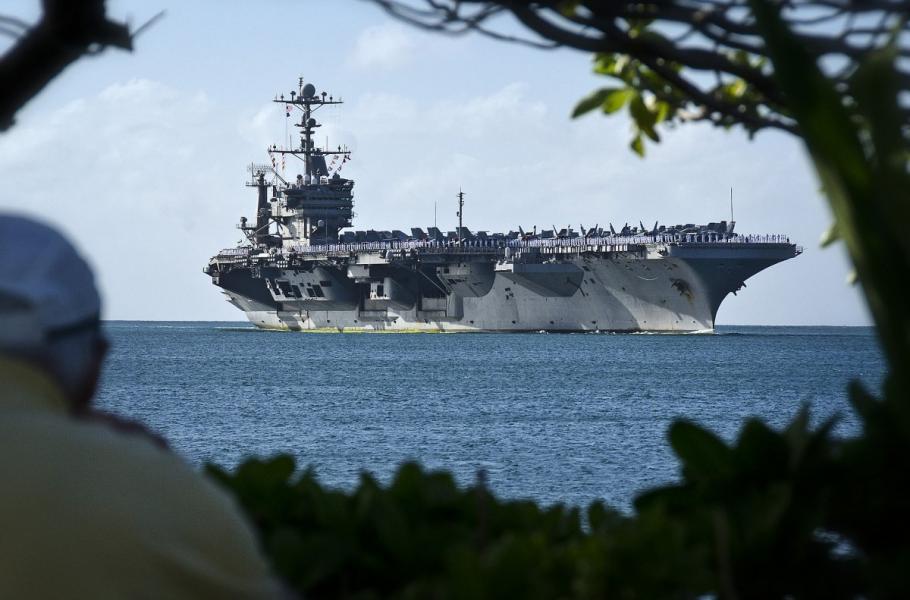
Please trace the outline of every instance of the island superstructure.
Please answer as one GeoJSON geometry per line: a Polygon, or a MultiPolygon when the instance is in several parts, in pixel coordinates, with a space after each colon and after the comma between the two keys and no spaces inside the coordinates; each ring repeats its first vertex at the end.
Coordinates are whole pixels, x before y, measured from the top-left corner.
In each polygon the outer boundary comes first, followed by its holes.
{"type": "Polygon", "coordinates": [[[406,231],[353,230],[353,182],[339,173],[351,156],[347,147],[325,148],[315,145],[319,109],[342,102],[300,79],[296,89],[273,100],[284,106],[287,118],[299,116],[299,146],[268,148],[273,164],[251,165],[249,186],[257,190],[256,216],[252,223],[242,217],[239,226],[246,240],[213,256],[204,270],[225,295],[256,326],[265,329],[363,331],[631,331],[680,332],[713,330],[719,306],[727,295],[739,291],[749,277],[774,264],[798,255],[802,250],[783,235],[742,235],[734,232],[734,220],[695,225],[615,226],[518,230],[501,233],[471,230],[462,224],[464,193],[457,194],[459,225],[455,231],[414,227],[406,231]],[[292,178],[283,177],[277,164],[289,157],[300,161],[302,173],[292,178]]]}

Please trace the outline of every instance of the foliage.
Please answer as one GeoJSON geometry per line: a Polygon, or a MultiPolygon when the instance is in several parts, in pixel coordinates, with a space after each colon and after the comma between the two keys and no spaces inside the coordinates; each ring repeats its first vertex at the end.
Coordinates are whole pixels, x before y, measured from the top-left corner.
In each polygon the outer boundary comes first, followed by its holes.
{"type": "Polygon", "coordinates": [[[370,475],[362,475],[358,488],[349,494],[320,487],[311,470],[294,475],[294,460],[285,455],[265,461],[249,460],[232,475],[211,466],[209,470],[235,493],[257,525],[268,552],[280,574],[298,591],[312,597],[496,597],[507,595],[547,598],[568,594],[584,539],[577,510],[558,507],[543,509],[531,502],[498,502],[481,483],[461,491],[447,472],[425,473],[416,464],[403,464],[388,488],[380,486],[370,475]]]}
{"type": "MultiPolygon", "coordinates": [[[[791,99],[776,71],[786,65],[771,59],[775,47],[750,0],[534,0],[371,0],[395,17],[425,29],[451,34],[477,32],[495,38],[543,48],[568,47],[594,55],[595,73],[611,79],[610,85],[592,93],[577,105],[574,116],[599,108],[614,113],[622,98],[628,100],[633,131],[632,150],[643,155],[645,138],[658,142],[654,125],[701,121],[725,128],[740,127],[751,135],[764,129],[775,129],[801,135],[802,119],[792,111],[791,99]],[[516,36],[505,24],[504,15],[518,21],[526,31],[516,36]],[[630,102],[637,95],[642,103],[630,102]]],[[[868,1],[864,0],[761,0],[761,7],[773,7],[797,44],[825,66],[825,76],[836,87],[847,111],[855,106],[854,87],[849,85],[858,66],[894,39],[894,52],[901,58],[910,57],[908,39],[910,4],[907,0],[868,1]]],[[[909,106],[894,104],[891,111],[905,124],[909,106]]],[[[910,75],[898,71],[897,81],[906,88],[910,75]]]]}
{"type": "MultiPolygon", "coordinates": [[[[630,146],[635,153],[643,158],[645,137],[654,142],[661,142],[655,126],[665,122],[669,124],[703,119],[706,113],[701,109],[694,109],[692,98],[669,79],[666,75],[631,55],[619,53],[597,53],[594,58],[594,73],[617,80],[622,86],[600,88],[580,101],[573,110],[572,117],[576,118],[598,108],[605,114],[612,114],[627,105],[631,120],[633,135],[630,146]]],[[[740,124],[752,135],[762,127],[757,124],[761,117],[761,106],[766,100],[742,78],[734,78],[727,80],[719,80],[704,92],[719,102],[739,107],[739,114],[716,114],[712,119],[715,124],[728,129],[740,124]]],[[[730,56],[737,62],[760,71],[767,62],[763,57],[754,57],[743,52],[735,52],[730,56]]],[[[684,66],[678,63],[662,63],[663,68],[678,77],[684,66]]],[[[661,37],[658,33],[645,29],[639,35],[661,37]]],[[[783,115],[787,111],[779,107],[778,112],[783,115]]]]}
{"type": "Polygon", "coordinates": [[[656,127],[678,111],[686,101],[684,96],[674,91],[661,77],[637,60],[625,55],[609,54],[598,54],[595,59],[595,72],[621,80],[624,85],[620,87],[608,87],[599,89],[580,101],[576,106],[572,114],[573,119],[595,109],[600,108],[604,114],[612,114],[627,106],[633,125],[633,137],[629,147],[640,156],[644,156],[644,136],[655,142],[660,142],[656,127]],[[650,89],[660,89],[664,91],[660,96],[654,94],[650,89]]]}
{"type": "Polygon", "coordinates": [[[787,29],[774,8],[760,0],[751,0],[757,20],[765,34],[781,87],[788,95],[790,108],[800,124],[802,135],[836,219],[838,234],[846,243],[874,318],[894,376],[900,380],[902,390],[909,390],[905,378],[910,372],[910,316],[907,312],[903,286],[910,271],[910,244],[904,226],[910,221],[908,150],[899,98],[899,72],[895,64],[897,50],[893,44],[870,54],[854,71],[844,92],[840,92],[824,75],[813,58],[787,29]]]}
{"type": "Polygon", "coordinates": [[[873,597],[905,597],[910,592],[907,503],[900,491],[909,491],[907,420],[895,421],[887,408],[856,387],[852,393],[866,424],[866,436],[845,443],[831,439],[830,422],[813,431],[803,410],[784,431],[775,431],[755,419],[746,422],[737,440],[729,445],[695,424],[678,421],[670,430],[669,439],[682,464],[682,482],[639,495],[633,515],[624,515],[595,502],[586,509],[584,526],[578,509],[561,506],[541,507],[531,501],[502,501],[494,497],[480,480],[474,485],[460,490],[447,472],[424,472],[415,464],[404,464],[386,487],[365,473],[356,489],[348,493],[321,487],[312,471],[297,472],[291,456],[247,460],[233,474],[211,465],[208,472],[235,494],[255,524],[276,570],[302,596],[324,598],[500,598],[692,598],[873,597]]]}

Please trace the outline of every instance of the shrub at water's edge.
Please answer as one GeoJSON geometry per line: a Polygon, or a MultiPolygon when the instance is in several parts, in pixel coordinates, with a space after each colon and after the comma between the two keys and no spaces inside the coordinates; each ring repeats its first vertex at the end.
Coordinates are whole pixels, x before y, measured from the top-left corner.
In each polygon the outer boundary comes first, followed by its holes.
{"type": "MultiPolygon", "coordinates": [[[[672,425],[669,438],[683,465],[682,482],[639,495],[633,515],[624,515],[599,503],[590,504],[583,518],[580,509],[562,506],[542,507],[531,501],[500,501],[479,481],[474,486],[459,488],[449,473],[424,471],[415,464],[403,464],[387,487],[365,474],[351,493],[320,486],[312,470],[298,471],[290,455],[244,461],[233,473],[209,465],[208,472],[234,493],[255,525],[278,574],[300,593],[310,597],[587,598],[610,596],[643,598],[717,596],[727,598],[822,597],[891,596],[905,590],[908,562],[903,499],[893,492],[908,479],[905,469],[869,468],[884,450],[907,456],[906,442],[898,446],[892,421],[876,411],[863,415],[868,435],[858,441],[838,442],[829,437],[830,423],[812,432],[805,410],[784,430],[776,432],[757,420],[748,421],[735,442],[728,445],[711,433],[685,421],[672,425]]],[[[866,402],[857,388],[855,402],[866,402]]]]}

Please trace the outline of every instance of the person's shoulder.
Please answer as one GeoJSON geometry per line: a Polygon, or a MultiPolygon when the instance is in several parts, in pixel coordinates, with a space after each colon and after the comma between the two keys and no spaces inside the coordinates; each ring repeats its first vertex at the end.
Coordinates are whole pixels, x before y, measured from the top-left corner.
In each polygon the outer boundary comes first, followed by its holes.
{"type": "Polygon", "coordinates": [[[201,522],[249,537],[246,525],[232,497],[173,451],[162,447],[145,433],[114,428],[110,425],[78,418],[37,416],[18,420],[10,444],[21,447],[25,444],[35,449],[9,466],[30,479],[35,490],[53,486],[58,493],[68,497],[69,506],[88,515],[102,510],[110,522],[136,523],[137,519],[149,523],[160,521],[160,525],[170,530],[183,529],[188,536],[197,532],[201,522]],[[24,473],[21,468],[23,460],[29,465],[24,473]]]}
{"type": "Polygon", "coordinates": [[[86,468],[95,483],[85,482],[95,488],[89,512],[94,512],[97,506],[103,509],[102,520],[134,538],[136,545],[148,547],[154,555],[174,557],[173,569],[189,569],[198,586],[225,585],[227,590],[270,590],[275,584],[261,553],[255,534],[232,496],[174,452],[161,447],[142,433],[117,431],[103,424],[80,423],[77,427],[86,440],[84,460],[94,466],[86,468]],[[195,557],[187,564],[185,557],[195,557]]]}
{"type": "Polygon", "coordinates": [[[0,446],[28,447],[30,451],[0,458],[0,470],[20,493],[0,499],[0,508],[24,522],[18,529],[8,522],[1,544],[34,547],[45,558],[88,586],[104,585],[114,590],[135,590],[151,583],[171,597],[274,597],[279,589],[259,549],[256,536],[231,496],[173,452],[159,446],[143,433],[119,431],[106,424],[34,415],[0,423],[0,433],[10,433],[9,437],[0,436],[0,446]],[[87,551],[73,554],[73,548],[87,551]]]}
{"type": "Polygon", "coordinates": [[[144,432],[118,430],[106,424],[74,420],[71,426],[70,439],[73,446],[71,452],[81,455],[86,469],[102,479],[114,482],[129,482],[130,493],[138,495],[152,490],[158,503],[167,503],[170,497],[184,509],[192,508],[194,502],[206,505],[216,504],[232,513],[236,512],[232,499],[221,489],[174,451],[164,447],[144,432]]]}
{"type": "Polygon", "coordinates": [[[86,461],[102,463],[108,468],[116,468],[120,465],[127,467],[146,469],[162,468],[176,476],[189,476],[195,473],[182,457],[157,443],[150,435],[138,430],[132,431],[114,427],[106,423],[78,418],[69,418],[64,420],[56,420],[52,427],[60,431],[55,436],[62,446],[70,446],[66,451],[73,457],[80,457],[86,461]]]}

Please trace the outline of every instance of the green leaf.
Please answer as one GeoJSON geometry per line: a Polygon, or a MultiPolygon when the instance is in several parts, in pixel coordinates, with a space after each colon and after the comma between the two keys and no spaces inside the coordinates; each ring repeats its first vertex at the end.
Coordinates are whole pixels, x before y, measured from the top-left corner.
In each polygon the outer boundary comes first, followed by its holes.
{"type": "Polygon", "coordinates": [[[721,86],[720,85],[719,91],[721,95],[729,101],[736,101],[742,99],[748,90],[748,87],[745,81],[741,79],[737,79],[729,83],[721,86]]]}
{"type": "Polygon", "coordinates": [[[820,246],[824,248],[825,247],[829,246],[840,238],[837,224],[836,222],[831,224],[828,228],[823,234],[820,241],[820,246]]]}
{"type": "Polygon", "coordinates": [[[647,34],[650,34],[655,37],[652,39],[666,39],[659,34],[647,29],[653,22],[653,19],[643,18],[638,19],[633,19],[629,21],[628,35],[632,38],[643,37],[647,34]]]}
{"type": "Polygon", "coordinates": [[[280,454],[265,460],[250,461],[242,465],[238,471],[238,476],[245,477],[258,485],[265,486],[281,485],[287,483],[296,468],[294,458],[288,454],[280,454]]]}
{"type": "Polygon", "coordinates": [[[565,17],[570,17],[574,15],[577,11],[578,5],[580,4],[580,0],[564,0],[559,2],[557,6],[557,10],[565,17]]]}
{"type": "Polygon", "coordinates": [[[686,475],[699,479],[709,479],[728,472],[731,464],[731,450],[722,440],[713,433],[691,422],[679,420],[673,423],[670,428],[669,435],[670,444],[684,465],[686,475]]]}
{"type": "Polygon", "coordinates": [[[864,421],[868,421],[871,416],[875,414],[882,403],[869,393],[860,382],[856,380],[852,380],[848,385],[848,398],[853,408],[864,421]]]}
{"type": "Polygon", "coordinates": [[[595,61],[594,72],[598,74],[619,77],[630,63],[630,57],[627,55],[611,53],[612,54],[599,54],[595,55],[595,61]]]}
{"type": "Polygon", "coordinates": [[[660,138],[656,130],[651,128],[641,130],[653,141],[656,142],[660,142],[660,138]]]}
{"type": "Polygon", "coordinates": [[[636,123],[641,128],[652,126],[657,117],[649,111],[642,98],[641,94],[636,92],[630,102],[629,107],[630,114],[636,123]]]}
{"type": "Polygon", "coordinates": [[[670,103],[663,101],[657,101],[656,106],[656,113],[655,124],[658,124],[666,120],[669,114],[670,110],[670,103]]]}
{"type": "Polygon", "coordinates": [[[897,48],[891,45],[885,48],[871,53],[859,66],[850,83],[861,113],[866,117],[874,147],[879,169],[878,177],[897,176],[894,185],[899,186],[906,184],[907,178],[905,153],[907,149],[900,125],[905,121],[898,102],[898,95],[902,90],[895,67],[897,56],[897,48]]]}
{"type": "Polygon", "coordinates": [[[650,110],[645,104],[641,94],[635,93],[629,104],[630,114],[641,132],[642,132],[654,141],[659,143],[659,137],[654,129],[657,119],[657,113],[650,110]]]}
{"type": "Polygon", "coordinates": [[[645,154],[644,143],[641,134],[637,134],[633,139],[630,144],[630,148],[638,155],[643,158],[645,154]]]}
{"type": "Polygon", "coordinates": [[[753,532],[761,532],[768,537],[774,536],[780,529],[787,512],[793,501],[793,489],[789,484],[777,482],[768,484],[765,489],[760,503],[753,507],[752,521],[750,525],[753,532]]]}
{"type": "Polygon", "coordinates": [[[749,475],[754,481],[759,481],[763,474],[767,475],[770,469],[772,476],[778,476],[787,466],[788,449],[783,435],[773,430],[761,421],[755,418],[748,419],[742,429],[733,451],[733,457],[739,474],[749,475]]]}
{"type": "Polygon", "coordinates": [[[602,111],[606,114],[611,114],[623,108],[636,94],[635,90],[631,88],[619,88],[611,91],[604,99],[602,106],[602,111]]]}
{"type": "Polygon", "coordinates": [[[571,115],[572,118],[576,118],[593,110],[603,104],[611,93],[619,90],[621,88],[601,88],[582,99],[575,107],[571,115]]]}

